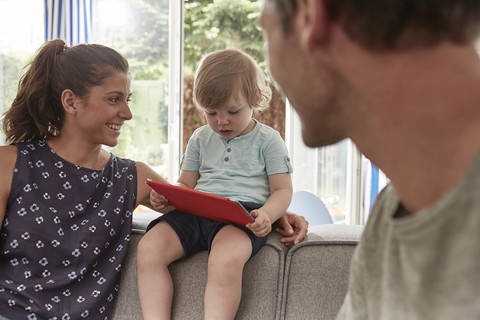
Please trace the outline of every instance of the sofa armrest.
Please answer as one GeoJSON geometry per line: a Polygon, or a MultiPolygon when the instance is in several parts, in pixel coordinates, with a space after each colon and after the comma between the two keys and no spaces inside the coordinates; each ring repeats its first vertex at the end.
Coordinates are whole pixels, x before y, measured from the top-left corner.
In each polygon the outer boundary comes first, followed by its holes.
{"type": "Polygon", "coordinates": [[[351,258],[363,230],[363,226],[353,225],[342,225],[327,224],[312,227],[304,240],[290,249],[286,256],[285,279],[283,291],[282,314],[282,319],[300,319],[305,320],[312,319],[335,319],[343,301],[348,287],[349,270],[351,258]]]}

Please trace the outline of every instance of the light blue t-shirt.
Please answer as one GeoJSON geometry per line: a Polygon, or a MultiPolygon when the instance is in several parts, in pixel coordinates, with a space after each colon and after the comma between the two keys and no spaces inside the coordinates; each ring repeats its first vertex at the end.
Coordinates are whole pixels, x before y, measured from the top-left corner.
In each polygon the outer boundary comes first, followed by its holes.
{"type": "Polygon", "coordinates": [[[192,135],[188,143],[180,168],[186,171],[199,171],[200,176],[195,189],[201,191],[228,197],[234,200],[252,202],[263,204],[270,195],[268,176],[273,174],[284,173],[292,173],[292,168],[285,143],[277,131],[268,126],[255,121],[256,125],[250,133],[230,140],[225,139],[216,133],[207,125],[198,128],[192,135]]]}

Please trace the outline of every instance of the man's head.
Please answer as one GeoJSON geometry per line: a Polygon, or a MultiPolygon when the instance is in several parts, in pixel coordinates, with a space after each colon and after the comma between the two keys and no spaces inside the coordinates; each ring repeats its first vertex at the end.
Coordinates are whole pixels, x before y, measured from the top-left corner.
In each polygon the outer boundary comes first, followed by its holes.
{"type": "MultiPolygon", "coordinates": [[[[365,130],[372,124],[365,122],[371,119],[371,98],[389,92],[384,86],[391,84],[391,88],[399,88],[391,83],[403,70],[401,66],[394,71],[387,71],[393,61],[401,65],[398,58],[408,56],[413,52],[435,49],[447,43],[451,46],[471,46],[480,30],[480,0],[309,0],[264,0],[259,21],[263,29],[267,43],[266,52],[271,73],[301,118],[303,137],[306,144],[313,147],[336,143],[345,137],[366,136],[365,130]]],[[[417,70],[412,66],[411,78],[417,70]]]]}

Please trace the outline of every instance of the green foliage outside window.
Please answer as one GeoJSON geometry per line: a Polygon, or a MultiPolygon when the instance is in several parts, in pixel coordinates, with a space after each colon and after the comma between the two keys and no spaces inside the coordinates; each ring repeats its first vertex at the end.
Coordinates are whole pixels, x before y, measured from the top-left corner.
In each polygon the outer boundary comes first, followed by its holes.
{"type": "Polygon", "coordinates": [[[257,0],[203,0],[197,1],[185,0],[185,9],[184,30],[185,40],[184,45],[185,69],[187,74],[192,74],[196,67],[196,64],[204,54],[212,51],[229,47],[234,47],[242,49],[254,57],[257,62],[264,67],[266,67],[263,52],[263,42],[261,30],[257,22],[261,1],[257,0]]]}
{"type": "MultiPolygon", "coordinates": [[[[194,71],[199,60],[206,54],[212,51],[232,47],[240,49],[251,55],[264,70],[268,74],[267,64],[264,57],[264,43],[261,29],[257,21],[259,16],[261,0],[201,0],[197,1],[185,0],[184,37],[184,120],[184,148],[192,132],[199,126],[205,123],[203,115],[199,115],[194,106],[191,97],[194,71]]],[[[284,137],[285,111],[285,99],[273,85],[273,97],[270,108],[255,117],[264,123],[278,130],[284,137]]]]}
{"type": "MultiPolygon", "coordinates": [[[[95,42],[111,46],[120,52],[128,59],[133,80],[131,89],[133,94],[130,104],[134,118],[126,122],[122,129],[118,144],[114,150],[115,154],[122,157],[132,157],[153,166],[161,165],[163,161],[163,150],[162,145],[168,144],[168,134],[167,130],[168,112],[167,98],[169,39],[169,0],[117,0],[112,4],[116,9],[124,7],[123,17],[111,7],[112,3],[104,0],[99,0],[96,13],[98,20],[94,23],[95,42]]],[[[165,175],[164,167],[157,167],[158,171],[165,175]]]]}

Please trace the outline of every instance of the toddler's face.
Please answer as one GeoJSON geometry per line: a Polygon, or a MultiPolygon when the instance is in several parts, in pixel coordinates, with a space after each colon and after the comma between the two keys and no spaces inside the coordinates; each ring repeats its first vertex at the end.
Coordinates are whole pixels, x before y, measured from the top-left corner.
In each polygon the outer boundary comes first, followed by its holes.
{"type": "Polygon", "coordinates": [[[207,122],[214,132],[226,139],[230,139],[247,134],[254,128],[254,122],[252,119],[253,110],[251,109],[243,95],[239,95],[239,97],[233,97],[219,109],[207,109],[204,111],[207,122]]]}

